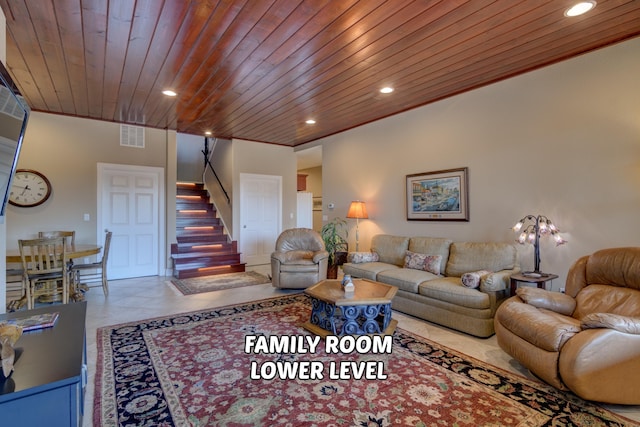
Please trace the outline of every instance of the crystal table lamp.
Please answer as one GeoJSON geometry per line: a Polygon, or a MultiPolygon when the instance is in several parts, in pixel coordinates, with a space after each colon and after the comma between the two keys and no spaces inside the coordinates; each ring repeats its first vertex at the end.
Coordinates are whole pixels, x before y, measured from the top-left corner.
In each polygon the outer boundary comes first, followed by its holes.
{"type": "Polygon", "coordinates": [[[359,219],[367,219],[368,217],[365,202],[359,201],[352,201],[351,203],[346,218],[356,218],[356,253],[359,249],[359,231],[358,229],[359,219]]]}
{"type": "Polygon", "coordinates": [[[553,237],[557,246],[561,245],[568,242],[561,237],[557,228],[546,216],[540,215],[536,216],[532,215],[526,215],[512,228],[514,232],[521,232],[517,240],[520,244],[530,243],[534,245],[534,272],[524,272],[525,275],[529,274],[533,276],[542,277],[546,275],[540,271],[540,249],[539,245],[541,236],[549,235],[553,237]]]}

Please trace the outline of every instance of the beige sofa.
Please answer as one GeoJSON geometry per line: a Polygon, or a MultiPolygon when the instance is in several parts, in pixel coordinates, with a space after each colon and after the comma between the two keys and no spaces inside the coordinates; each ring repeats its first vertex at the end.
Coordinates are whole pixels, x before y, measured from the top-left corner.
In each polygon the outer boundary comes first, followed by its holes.
{"type": "MultiPolygon", "coordinates": [[[[343,265],[344,273],[353,277],[370,279],[399,287],[398,291],[392,302],[393,309],[479,337],[488,337],[494,334],[494,315],[500,303],[509,296],[510,276],[519,271],[517,251],[515,245],[506,243],[453,242],[449,239],[425,237],[408,237],[385,235],[377,235],[372,238],[371,252],[377,260],[365,262],[348,262],[343,265]],[[430,272],[414,268],[404,268],[407,254],[424,254],[433,257],[441,256],[439,271],[430,272]],[[476,288],[463,285],[463,277],[476,277],[476,288]]],[[[360,254],[350,254],[349,261],[357,261],[360,254]]]]}

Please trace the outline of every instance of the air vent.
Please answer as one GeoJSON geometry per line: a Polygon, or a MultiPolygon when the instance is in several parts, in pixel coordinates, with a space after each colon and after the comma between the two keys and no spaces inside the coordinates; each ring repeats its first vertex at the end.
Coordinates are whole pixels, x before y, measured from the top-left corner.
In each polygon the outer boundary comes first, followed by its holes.
{"type": "Polygon", "coordinates": [[[121,124],[121,134],[120,145],[125,146],[139,148],[145,148],[144,133],[144,127],[134,126],[121,124]]]}

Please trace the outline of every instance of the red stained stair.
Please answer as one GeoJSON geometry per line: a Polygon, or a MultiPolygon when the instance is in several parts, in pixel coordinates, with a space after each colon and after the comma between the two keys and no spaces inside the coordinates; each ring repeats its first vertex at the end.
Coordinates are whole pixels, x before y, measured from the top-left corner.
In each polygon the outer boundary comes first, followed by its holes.
{"type": "Polygon", "coordinates": [[[245,264],[240,262],[240,255],[237,250],[237,241],[231,241],[226,234],[215,209],[209,201],[208,193],[200,183],[178,183],[176,205],[177,212],[176,225],[176,233],[177,243],[171,245],[171,256],[173,260],[173,276],[180,279],[184,278],[205,276],[245,271],[245,264]]]}

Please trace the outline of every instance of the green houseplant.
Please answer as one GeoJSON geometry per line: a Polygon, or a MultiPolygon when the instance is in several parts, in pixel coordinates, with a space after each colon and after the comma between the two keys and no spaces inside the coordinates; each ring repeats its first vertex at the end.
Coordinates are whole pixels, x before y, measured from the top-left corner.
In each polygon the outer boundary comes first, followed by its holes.
{"type": "Polygon", "coordinates": [[[328,265],[327,279],[336,279],[337,275],[338,265],[344,262],[344,258],[348,250],[348,233],[345,219],[336,217],[324,225],[321,230],[321,235],[325,244],[325,248],[329,254],[328,265]]]}

